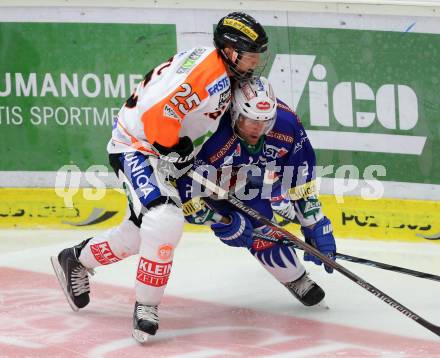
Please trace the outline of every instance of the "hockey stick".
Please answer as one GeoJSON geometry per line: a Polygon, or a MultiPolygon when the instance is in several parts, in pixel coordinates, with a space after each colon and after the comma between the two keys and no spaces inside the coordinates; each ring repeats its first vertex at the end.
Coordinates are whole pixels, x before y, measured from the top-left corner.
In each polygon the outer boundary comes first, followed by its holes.
{"type": "Polygon", "coordinates": [[[284,229],[275,224],[257,211],[249,207],[222,188],[218,186],[195,171],[191,170],[186,174],[195,181],[217,195],[218,197],[226,199],[235,207],[249,216],[263,224],[272,227],[281,232],[295,243],[299,247],[318,258],[325,264],[336,270],[384,302],[412,320],[439,336],[440,336],[440,327],[433,324],[424,319],[389,296],[347,269],[323,254],[316,249],[296,237],[284,229]]]}
{"type": "MultiPolygon", "coordinates": [[[[348,255],[340,253],[336,253],[335,257],[337,258],[355,263],[362,264],[372,267],[378,268],[391,271],[405,274],[421,278],[428,279],[440,282],[440,276],[435,275],[417,271],[401,267],[375,261],[358,257],[348,255]]],[[[303,248],[299,247],[295,242],[289,239],[278,238],[254,232],[254,236],[261,239],[282,245],[288,246],[292,246],[298,249],[303,250],[303,248]]]]}
{"type": "MultiPolygon", "coordinates": [[[[375,261],[358,257],[348,255],[340,253],[336,253],[336,258],[348,261],[355,263],[362,264],[372,267],[378,268],[391,271],[405,274],[417,277],[436,281],[440,282],[440,276],[432,275],[434,274],[425,273],[401,267],[375,261]]],[[[291,246],[295,246],[295,248],[302,249],[296,245],[292,244],[292,241],[287,239],[278,239],[274,240],[266,235],[255,234],[257,236],[268,241],[277,242],[277,240],[279,244],[291,246]]],[[[283,218],[283,222],[285,221],[293,224],[293,221],[286,217],[278,213],[276,214],[283,218]]]]}

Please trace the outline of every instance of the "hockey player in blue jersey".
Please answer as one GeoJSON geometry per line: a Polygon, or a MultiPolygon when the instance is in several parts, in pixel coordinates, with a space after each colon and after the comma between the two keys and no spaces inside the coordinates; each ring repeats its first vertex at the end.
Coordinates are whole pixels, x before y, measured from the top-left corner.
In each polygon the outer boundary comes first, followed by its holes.
{"type": "MultiPolygon", "coordinates": [[[[299,222],[306,241],[324,254],[334,259],[336,251],[336,247],[330,220],[323,215],[320,203],[314,190],[314,182],[315,154],[304,129],[298,117],[287,105],[277,100],[267,79],[262,77],[235,83],[231,107],[228,113],[222,118],[218,129],[206,143],[196,157],[195,169],[212,176],[213,171],[219,185],[225,186],[248,205],[272,220],[274,212],[299,222]]],[[[264,226],[236,210],[225,200],[219,200],[207,196],[203,189],[186,177],[182,177],[178,182],[178,187],[182,200],[184,214],[187,221],[194,224],[208,224],[220,240],[230,246],[247,248],[272,275],[306,306],[316,305],[324,298],[325,293],[309,276],[292,247],[287,247],[256,238],[254,234],[258,232],[268,235],[278,235],[270,227],[264,226]]],[[[303,259],[321,265],[321,260],[305,252],[303,259]]],[[[332,268],[325,266],[326,271],[332,273],[332,268]]]]}

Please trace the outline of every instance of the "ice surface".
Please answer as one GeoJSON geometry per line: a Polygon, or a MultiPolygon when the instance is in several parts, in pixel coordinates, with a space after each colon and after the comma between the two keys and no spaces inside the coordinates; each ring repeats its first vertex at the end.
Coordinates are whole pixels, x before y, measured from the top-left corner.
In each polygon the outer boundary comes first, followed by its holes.
{"type": "MultiPolygon", "coordinates": [[[[112,265],[98,268],[91,279],[92,287],[91,305],[77,313],[71,311],[52,272],[49,257],[65,247],[91,236],[93,232],[80,231],[0,230],[0,357],[37,356],[132,356],[144,350],[153,356],[194,357],[256,356],[279,357],[417,357],[440,357],[440,338],[387,305],[337,272],[331,275],[311,263],[305,263],[314,280],[320,284],[326,292],[326,302],[330,309],[302,306],[287,290],[271,277],[245,249],[230,248],[215,239],[213,235],[202,233],[185,233],[175,254],[173,269],[160,312],[161,324],[157,335],[141,347],[130,337],[133,294],[137,256],[112,265]]],[[[440,325],[440,283],[347,262],[339,261],[344,266],[432,323],[440,325]]],[[[420,244],[351,240],[337,240],[339,252],[440,275],[440,245],[432,243],[420,244]]]]}

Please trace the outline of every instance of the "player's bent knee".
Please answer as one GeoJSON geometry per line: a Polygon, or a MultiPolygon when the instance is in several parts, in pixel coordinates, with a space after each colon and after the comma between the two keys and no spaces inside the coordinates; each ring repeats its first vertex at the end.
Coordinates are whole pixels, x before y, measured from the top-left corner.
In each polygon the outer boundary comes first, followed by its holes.
{"type": "Polygon", "coordinates": [[[163,204],[154,207],[146,212],[143,216],[140,230],[141,240],[145,239],[149,241],[151,245],[168,244],[174,247],[177,245],[183,233],[184,219],[181,209],[172,204],[163,204]]]}

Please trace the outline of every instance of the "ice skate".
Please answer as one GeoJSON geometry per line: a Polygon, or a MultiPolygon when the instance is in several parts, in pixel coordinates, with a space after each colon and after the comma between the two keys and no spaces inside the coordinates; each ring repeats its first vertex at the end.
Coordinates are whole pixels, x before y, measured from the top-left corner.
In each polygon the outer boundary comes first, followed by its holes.
{"type": "Polygon", "coordinates": [[[146,342],[151,335],[155,335],[157,330],[159,326],[158,307],[157,305],[146,305],[136,302],[133,315],[133,337],[140,343],[146,342]]]}
{"type": "Polygon", "coordinates": [[[316,305],[322,301],[325,297],[325,293],[321,287],[317,285],[314,281],[310,279],[306,271],[300,278],[292,282],[284,283],[284,286],[302,303],[306,306],[312,306],[316,305]]]}
{"type": "Polygon", "coordinates": [[[74,311],[77,311],[81,308],[85,307],[90,301],[89,294],[90,291],[88,273],[93,274],[93,270],[86,269],[79,261],[76,253],[76,249],[81,249],[80,245],[74,247],[65,249],[59,253],[58,257],[52,256],[51,260],[54,271],[67,299],[69,304],[74,311]]]}

